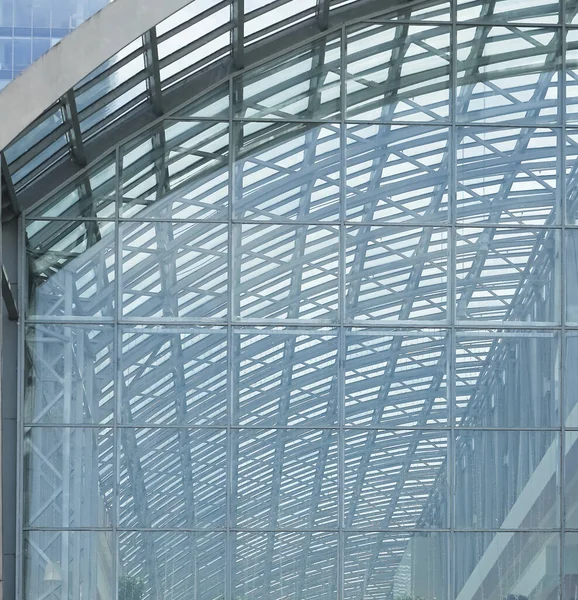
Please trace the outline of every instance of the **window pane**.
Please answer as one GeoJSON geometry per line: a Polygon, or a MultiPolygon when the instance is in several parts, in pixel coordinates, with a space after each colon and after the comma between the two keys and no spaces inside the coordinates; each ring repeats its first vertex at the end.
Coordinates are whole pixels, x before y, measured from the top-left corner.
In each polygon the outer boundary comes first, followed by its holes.
{"type": "Polygon", "coordinates": [[[416,228],[373,226],[347,227],[347,287],[346,310],[347,318],[362,321],[412,321],[416,320],[438,322],[447,319],[447,269],[448,259],[447,230],[443,228],[416,228]]]}
{"type": "Polygon", "coordinates": [[[554,123],[558,121],[558,71],[560,63],[560,39],[557,29],[543,27],[539,28],[517,27],[480,26],[468,28],[458,28],[457,37],[458,78],[456,116],[458,120],[467,122],[506,123],[554,123]]]}
{"type": "MultiPolygon", "coordinates": [[[[572,431],[568,430],[565,434],[565,456],[564,454],[565,467],[564,471],[565,477],[564,483],[565,487],[564,501],[565,505],[565,524],[567,528],[578,529],[578,495],[576,491],[578,483],[578,431],[572,431]]],[[[575,565],[575,554],[571,554],[572,558],[572,564],[575,565]]],[[[578,542],[578,534],[573,534],[575,542],[578,542]]],[[[567,572],[577,576],[578,574],[572,570],[567,572]]],[[[574,421],[573,426],[576,426],[576,421],[574,421]]]]}
{"type": "Polygon", "coordinates": [[[457,320],[498,322],[509,321],[519,321],[543,323],[559,323],[560,300],[559,281],[559,232],[554,230],[506,228],[457,228],[457,320]]]}
{"type": "Polygon", "coordinates": [[[438,600],[447,600],[449,596],[448,588],[449,534],[443,533],[364,533],[346,533],[345,540],[344,590],[344,598],[351,600],[362,598],[408,599],[413,598],[434,598],[438,600]]]}
{"type": "Polygon", "coordinates": [[[264,66],[249,70],[234,80],[234,86],[237,103],[235,107],[235,116],[248,119],[290,119],[294,118],[313,119],[339,118],[340,110],[340,66],[341,40],[339,34],[333,34],[317,40],[268,63],[264,66]]]}
{"type": "Polygon", "coordinates": [[[116,596],[113,576],[114,542],[110,532],[69,531],[29,531],[24,534],[23,566],[24,570],[24,586],[23,596],[24,600],[36,600],[41,597],[50,600],[71,600],[75,598],[98,598],[102,600],[112,600],[116,596]]]}
{"type": "Polygon", "coordinates": [[[227,408],[227,340],[226,330],[213,328],[153,328],[141,326],[132,328],[122,327],[122,349],[121,364],[123,383],[119,418],[124,423],[164,425],[168,424],[187,425],[225,424],[227,408]]]}
{"type": "Polygon", "coordinates": [[[114,223],[90,221],[85,222],[59,221],[32,221],[27,224],[27,259],[30,266],[28,278],[29,315],[45,317],[69,317],[112,318],[114,313],[115,250],[114,223]]]}
{"type": "Polygon", "coordinates": [[[235,548],[235,569],[233,585],[236,598],[246,598],[252,600],[297,600],[301,598],[314,598],[318,600],[335,600],[337,596],[337,534],[325,533],[247,533],[236,533],[235,548]]]}
{"type": "Polygon", "coordinates": [[[347,219],[358,221],[408,222],[424,223],[443,222],[448,221],[448,128],[427,127],[418,125],[402,126],[364,124],[360,125],[349,125],[347,129],[347,146],[346,189],[347,219]]]}
{"type": "Polygon", "coordinates": [[[221,528],[225,526],[226,510],[226,431],[214,429],[134,429],[125,427],[119,430],[120,444],[120,467],[118,491],[119,524],[123,527],[154,528],[170,527],[183,528],[221,528]]]}
{"type": "Polygon", "coordinates": [[[567,427],[578,427],[578,370],[575,365],[578,365],[578,332],[574,331],[569,331],[566,335],[566,349],[564,369],[565,394],[564,405],[564,415],[567,427]]]}
{"type": "Polygon", "coordinates": [[[417,332],[391,332],[376,330],[347,330],[345,361],[345,424],[356,426],[413,427],[434,426],[443,427],[448,425],[448,416],[446,376],[448,367],[449,339],[445,334],[431,331],[417,332]]]}
{"type": "Polygon", "coordinates": [[[277,429],[273,430],[241,430],[234,433],[234,453],[236,457],[233,474],[236,490],[233,500],[236,504],[235,516],[236,528],[295,528],[336,529],[338,516],[337,485],[337,432],[329,430],[301,430],[277,429]]]}
{"type": "Polygon", "coordinates": [[[235,198],[235,217],[241,219],[270,220],[276,219],[305,220],[335,220],[339,218],[339,181],[341,161],[340,150],[340,127],[336,125],[324,126],[262,122],[243,125],[238,134],[240,138],[235,167],[236,186],[239,196],[235,198]]]}
{"type": "Polygon", "coordinates": [[[179,598],[215,599],[224,597],[225,585],[225,558],[226,554],[225,533],[213,532],[138,532],[123,532],[119,534],[119,600],[145,600],[179,598]]]}
{"type": "Polygon", "coordinates": [[[459,127],[458,132],[457,185],[457,219],[463,223],[496,223],[516,225],[552,225],[557,222],[558,206],[558,165],[559,161],[558,136],[556,130],[532,128],[517,128],[459,127]]]}
{"type": "Polygon", "coordinates": [[[468,332],[458,332],[456,346],[456,417],[459,425],[473,427],[556,427],[560,426],[559,373],[560,358],[558,334],[553,332],[496,332],[472,331],[468,332]]]}
{"type": "Polygon", "coordinates": [[[228,123],[206,121],[198,122],[168,121],[121,148],[122,177],[121,182],[121,216],[148,219],[183,219],[226,218],[229,189],[228,167],[229,143],[228,123]]]}
{"type": "Polygon", "coordinates": [[[255,330],[235,333],[234,344],[234,397],[235,423],[246,426],[336,425],[338,417],[337,335],[335,331],[318,332],[281,330],[267,331],[255,330]]]}
{"type": "Polygon", "coordinates": [[[115,399],[114,344],[114,326],[45,324],[28,327],[26,334],[26,347],[28,356],[25,398],[25,413],[24,420],[28,423],[75,423],[112,424],[115,399]]]}
{"type": "Polygon", "coordinates": [[[559,495],[559,482],[560,446],[559,433],[552,431],[468,431],[462,430],[455,437],[455,512],[454,519],[456,527],[471,529],[515,529],[560,528],[559,495]]]}
{"type": "Polygon", "coordinates": [[[25,493],[24,520],[27,525],[35,527],[70,528],[87,527],[111,527],[112,513],[113,469],[113,438],[111,429],[34,427],[27,430],[24,442],[25,461],[24,484],[25,493]]]}
{"type": "Polygon", "coordinates": [[[566,322],[576,325],[578,322],[578,229],[566,229],[565,252],[565,277],[564,281],[565,285],[566,307],[566,322]]]}
{"type": "Polygon", "coordinates": [[[337,228],[315,225],[307,226],[271,225],[244,225],[236,230],[236,243],[239,266],[235,273],[239,280],[236,287],[237,314],[243,318],[264,319],[317,319],[332,320],[337,317],[337,309],[339,237],[337,228]]]}
{"type": "Polygon", "coordinates": [[[227,315],[227,276],[228,228],[226,224],[159,222],[125,224],[121,225],[122,251],[123,316],[135,318],[157,318],[178,317],[222,319],[227,315]]]}
{"type": "Polygon", "coordinates": [[[366,24],[353,26],[347,29],[347,118],[372,121],[447,121],[449,114],[450,40],[450,27],[399,24],[393,25],[366,24]]]}
{"type": "MultiPolygon", "coordinates": [[[[561,9],[561,0],[457,0],[457,22],[472,21],[488,21],[500,23],[517,22],[546,24],[558,22],[561,9]]],[[[570,2],[575,0],[566,0],[570,2]]]]}
{"type": "Polygon", "coordinates": [[[344,486],[345,528],[393,529],[398,528],[436,529],[447,527],[448,492],[447,487],[447,464],[448,438],[445,432],[411,430],[407,431],[346,431],[345,436],[345,482],[344,486]]]}

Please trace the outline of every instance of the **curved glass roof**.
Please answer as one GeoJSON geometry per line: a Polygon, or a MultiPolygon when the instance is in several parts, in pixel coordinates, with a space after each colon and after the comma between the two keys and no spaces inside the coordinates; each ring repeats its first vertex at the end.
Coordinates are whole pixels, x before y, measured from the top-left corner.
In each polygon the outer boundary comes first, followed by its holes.
{"type": "MultiPolygon", "coordinates": [[[[143,579],[145,598],[315,598],[407,598],[414,557],[426,552],[432,573],[424,597],[503,598],[490,570],[511,568],[507,553],[492,547],[499,535],[487,535],[466,550],[449,584],[444,562],[453,530],[523,529],[539,549],[557,523],[541,497],[525,520],[514,514],[538,466],[544,490],[558,474],[559,446],[554,430],[560,426],[559,349],[562,322],[578,323],[576,302],[561,299],[562,265],[568,270],[574,245],[578,75],[578,5],[571,1],[464,0],[408,3],[393,8],[372,0],[314,0],[236,1],[197,0],[142,36],[73,88],[4,151],[5,220],[25,208],[28,288],[26,420],[30,490],[37,490],[36,469],[49,492],[31,501],[27,516],[30,591],[42,579],[54,529],[102,528],[119,536],[93,544],[117,546],[120,563],[111,572],[143,579]],[[63,441],[72,449],[96,450],[94,492],[103,499],[100,507],[65,507],[54,457],[64,427],[79,437],[63,441]],[[479,519],[464,488],[481,497],[491,477],[478,477],[476,457],[482,452],[516,492],[505,493],[479,519]],[[485,576],[481,556],[495,556],[485,576]]],[[[551,580],[539,579],[527,596],[549,597],[551,580]]]]}

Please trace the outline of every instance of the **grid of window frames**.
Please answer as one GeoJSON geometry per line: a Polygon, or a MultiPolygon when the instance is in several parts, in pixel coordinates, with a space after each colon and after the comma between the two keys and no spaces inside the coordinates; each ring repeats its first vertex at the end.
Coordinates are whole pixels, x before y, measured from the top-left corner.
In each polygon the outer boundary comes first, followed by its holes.
{"type": "Polygon", "coordinates": [[[575,599],[578,585],[578,227],[578,2],[458,0],[424,4],[326,33],[294,51],[237,75],[123,144],[26,215],[27,314],[24,329],[22,598],[150,600],[380,599],[575,599]]]}

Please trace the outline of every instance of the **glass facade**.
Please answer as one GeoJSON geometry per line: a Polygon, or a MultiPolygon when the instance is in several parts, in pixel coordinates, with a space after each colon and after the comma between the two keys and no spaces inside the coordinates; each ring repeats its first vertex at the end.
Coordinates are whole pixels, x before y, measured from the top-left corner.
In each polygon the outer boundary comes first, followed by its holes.
{"type": "Polygon", "coordinates": [[[578,4],[572,1],[456,0],[416,5],[331,29],[289,52],[235,74],[113,149],[26,214],[22,269],[27,279],[23,339],[21,579],[24,600],[313,600],[575,600],[578,596],[578,248],[577,207],[578,4]]]}
{"type": "Polygon", "coordinates": [[[0,90],[24,69],[43,54],[53,45],[93,14],[105,6],[109,0],[0,0],[0,90]]]}

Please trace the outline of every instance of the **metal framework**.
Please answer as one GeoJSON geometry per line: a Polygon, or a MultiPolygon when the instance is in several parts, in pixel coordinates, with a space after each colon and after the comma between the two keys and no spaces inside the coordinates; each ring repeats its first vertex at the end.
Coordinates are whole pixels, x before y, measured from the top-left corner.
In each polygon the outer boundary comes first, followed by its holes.
{"type": "Polygon", "coordinates": [[[20,300],[3,270],[3,296],[10,318],[21,318],[20,536],[17,598],[190,599],[436,599],[572,598],[578,582],[577,444],[578,268],[577,192],[578,162],[578,6],[572,0],[516,3],[509,0],[458,0],[391,4],[366,0],[197,0],[141,36],[66,93],[2,152],[2,205],[5,228],[18,216],[21,227],[20,300]]]}

